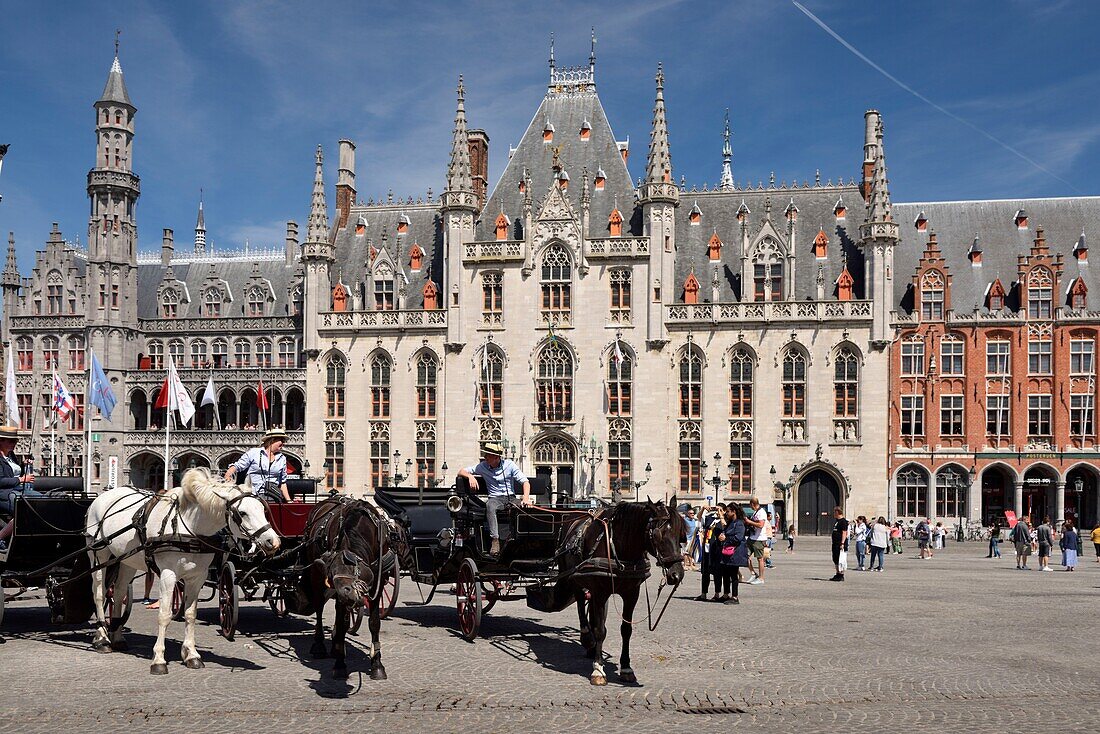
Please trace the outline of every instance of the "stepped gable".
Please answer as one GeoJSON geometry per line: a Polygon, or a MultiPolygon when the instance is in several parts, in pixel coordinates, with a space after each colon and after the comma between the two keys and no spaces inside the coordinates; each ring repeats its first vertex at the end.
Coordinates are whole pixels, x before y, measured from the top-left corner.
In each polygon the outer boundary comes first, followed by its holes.
{"type": "MultiPolygon", "coordinates": [[[[895,220],[901,224],[901,244],[895,250],[894,299],[900,311],[908,312],[913,302],[912,294],[908,292],[930,232],[935,232],[940,250],[952,274],[951,289],[951,309],[960,314],[986,308],[985,295],[989,286],[999,278],[1008,293],[1008,306],[1018,307],[1019,300],[1014,289],[1018,276],[1017,256],[1030,254],[1038,227],[1042,227],[1051,255],[1061,254],[1066,262],[1056,300],[1057,307],[1068,303],[1067,289],[1075,278],[1082,277],[1091,294],[1100,292],[1100,281],[1087,265],[1082,265],[1071,255],[1083,231],[1087,239],[1100,236],[1100,197],[1067,198],[909,203],[894,203],[895,220]],[[980,237],[982,252],[980,268],[972,265],[968,255],[976,235],[980,237]],[[1027,211],[1028,227],[1020,230],[1014,219],[1019,210],[1027,211]],[[922,211],[927,219],[927,231],[921,232],[912,224],[922,211]]],[[[1089,303],[1090,310],[1100,310],[1100,303],[1089,303]]]]}
{"type": "MultiPolygon", "coordinates": [[[[245,316],[246,290],[257,276],[270,282],[275,301],[267,309],[267,314],[273,316],[288,316],[292,312],[289,286],[298,275],[298,265],[287,266],[283,251],[265,250],[252,255],[241,253],[220,255],[216,254],[198,258],[182,257],[172,261],[170,265],[175,279],[184,283],[190,296],[190,303],[179,303],[178,318],[195,318],[201,316],[201,308],[203,287],[211,273],[228,285],[234,301],[222,312],[227,317],[245,316]]],[[[158,290],[164,280],[166,268],[159,262],[159,252],[157,262],[139,262],[137,270],[138,314],[139,319],[155,319],[161,317],[158,299],[158,290]]]]}
{"type": "Polygon", "coordinates": [[[350,287],[366,280],[366,268],[370,261],[369,250],[372,245],[377,250],[381,249],[383,232],[386,237],[386,247],[390,256],[409,280],[406,297],[406,308],[413,309],[421,308],[423,304],[423,288],[430,272],[437,288],[441,287],[443,272],[443,234],[438,203],[433,202],[412,204],[396,203],[369,206],[353,205],[345,227],[337,231],[335,241],[335,261],[330,269],[330,278],[333,286],[339,281],[350,287]],[[424,252],[422,268],[418,271],[411,270],[409,253],[415,242],[424,252]],[[407,230],[402,235],[397,232],[402,215],[409,219],[407,230]],[[363,234],[356,233],[360,217],[366,224],[363,234]]]}
{"type": "Polygon", "coordinates": [[[753,243],[764,221],[766,205],[770,199],[772,225],[785,240],[788,222],[785,213],[792,200],[798,211],[794,225],[795,259],[795,279],[793,299],[798,301],[817,300],[818,265],[822,265],[826,300],[837,300],[835,282],[846,265],[854,281],[853,289],[857,298],[864,298],[864,257],[858,246],[859,225],[864,219],[864,202],[855,183],[838,186],[819,186],[800,188],[766,188],[741,190],[681,191],[681,204],[676,211],[676,242],[675,285],[677,302],[684,300],[681,288],[693,265],[701,285],[698,302],[709,302],[711,298],[711,281],[714,264],[708,258],[708,243],[715,232],[722,242],[719,270],[719,301],[726,302],[741,300],[741,225],[736,216],[743,200],[750,212],[747,216],[749,246],[753,243]],[[816,260],[813,242],[822,228],[829,240],[826,260],[816,260]],[[848,208],[844,220],[837,220],[834,210],[840,197],[848,208]],[[697,202],[701,214],[698,226],[690,223],[690,211],[697,202]]]}
{"type": "Polygon", "coordinates": [[[590,212],[591,237],[607,236],[607,219],[616,205],[625,218],[623,234],[640,234],[640,219],[633,218],[635,194],[628,169],[618,149],[616,140],[593,83],[554,84],[561,72],[552,72],[551,84],[481,213],[475,232],[477,240],[495,240],[494,224],[501,211],[514,223],[523,216],[524,193],[518,188],[526,168],[531,178],[532,207],[535,217],[554,180],[554,157],[556,149],[563,169],[570,176],[566,194],[575,212],[580,216],[583,169],[587,168],[591,195],[590,212]],[[606,178],[603,190],[596,190],[593,183],[596,173],[602,168],[606,178]],[[543,140],[548,121],[553,127],[552,141],[543,140]],[[587,140],[581,137],[586,122],[588,125],[587,140]]]}

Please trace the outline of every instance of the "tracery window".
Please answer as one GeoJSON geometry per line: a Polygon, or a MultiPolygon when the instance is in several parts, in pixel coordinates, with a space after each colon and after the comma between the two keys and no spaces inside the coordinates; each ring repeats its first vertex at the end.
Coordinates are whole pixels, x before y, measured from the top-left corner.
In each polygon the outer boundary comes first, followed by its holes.
{"type": "Polygon", "coordinates": [[[555,340],[547,344],[539,354],[536,386],[538,421],[543,422],[564,422],[571,421],[573,416],[573,355],[559,342],[555,340]]]}
{"type": "Polygon", "coordinates": [[[701,493],[701,435],[700,424],[696,421],[681,421],[679,431],[679,490],[681,494],[697,495],[701,493]]]}
{"type": "Polygon", "coordinates": [[[289,338],[282,338],[279,342],[278,366],[286,368],[296,367],[297,363],[294,340],[289,338]]]}
{"type": "Polygon", "coordinates": [[[259,339],[256,345],[256,363],[258,367],[265,368],[270,368],[272,365],[272,344],[270,340],[266,339],[259,339]]]}
{"type": "Polygon", "coordinates": [[[503,393],[503,379],[504,357],[502,352],[496,346],[488,345],[483,349],[479,380],[479,391],[480,413],[483,418],[498,418],[502,417],[503,393]]]}
{"type": "Polygon", "coordinates": [[[375,488],[388,486],[390,465],[389,455],[390,445],[390,424],[386,421],[371,421],[370,426],[370,466],[371,486],[375,488]]]}
{"type": "Polygon", "coordinates": [[[964,365],[965,343],[953,334],[946,334],[941,339],[941,376],[964,376],[964,365]]]}
{"type": "Polygon", "coordinates": [[[921,315],[923,320],[942,320],[944,316],[944,277],[938,270],[929,270],[922,276],[920,289],[921,305],[921,315]]]}
{"type": "Polygon", "coordinates": [[[48,277],[47,286],[47,313],[50,315],[59,315],[63,313],[64,288],[62,276],[54,270],[48,277]]]}
{"type": "Polygon", "coordinates": [[[228,345],[226,341],[222,339],[217,339],[213,342],[212,349],[213,366],[219,368],[228,366],[228,345]]]}
{"type": "Polygon", "coordinates": [[[191,368],[202,368],[207,362],[208,357],[207,352],[207,345],[205,341],[200,339],[193,339],[190,346],[191,360],[191,368]]]}
{"type": "Polygon", "coordinates": [[[736,349],[731,356],[730,387],[730,418],[751,418],[753,414],[753,358],[746,349],[736,349]]]}
{"type": "Polygon", "coordinates": [[[679,363],[679,397],[680,410],[679,414],[681,418],[701,418],[702,379],[703,361],[701,352],[695,346],[690,346],[682,353],[679,363]]]}
{"type": "Polygon", "coordinates": [[[345,415],[345,384],[347,363],[342,354],[333,354],[328,360],[326,367],[326,403],[327,407],[326,414],[329,419],[342,419],[345,415]]]}
{"type": "Polygon", "coordinates": [[[897,479],[897,516],[927,518],[927,499],[929,486],[927,476],[922,470],[911,466],[899,472],[897,479]]]}
{"type": "Polygon", "coordinates": [[[567,325],[571,323],[571,294],[572,262],[564,247],[558,244],[551,244],[544,253],[541,269],[541,301],[540,316],[543,323],[551,325],[567,325]]]}
{"type": "Polygon", "coordinates": [[[247,292],[247,315],[253,317],[261,317],[265,314],[266,294],[262,288],[254,287],[247,292]]]}
{"type": "Polygon", "coordinates": [[[729,492],[736,494],[748,494],[752,492],[752,450],[753,446],[752,421],[732,421],[730,428],[730,455],[729,478],[729,492]]]}
{"type": "Polygon", "coordinates": [[[936,516],[941,518],[962,517],[967,516],[967,499],[969,479],[959,468],[951,466],[940,471],[936,477],[937,494],[936,503],[936,516]]]}
{"type": "Polygon", "coordinates": [[[222,308],[223,298],[222,293],[218,290],[214,288],[207,290],[203,297],[203,316],[208,317],[220,317],[222,314],[222,308]]]}
{"type": "Polygon", "coordinates": [[[628,488],[631,478],[631,455],[632,433],[630,420],[622,418],[613,418],[608,421],[608,475],[609,487],[621,490],[628,488]]]}
{"type": "Polygon", "coordinates": [[[434,422],[426,421],[416,423],[416,483],[419,488],[430,488],[435,486],[436,468],[436,428],[434,422]]]}
{"type": "Polygon", "coordinates": [[[1028,314],[1030,318],[1045,319],[1050,319],[1052,315],[1053,289],[1053,279],[1049,269],[1042,267],[1036,267],[1028,275],[1027,285],[1028,291],[1028,314]]]}
{"type": "Polygon", "coordinates": [[[483,299],[482,304],[482,316],[483,324],[487,326],[497,326],[503,324],[503,276],[500,272],[483,273],[482,280],[483,299]]]}
{"type": "Polygon", "coordinates": [[[27,336],[21,336],[16,339],[17,361],[17,369],[20,371],[33,371],[34,367],[34,343],[32,338],[27,336]]]}
{"type": "Polygon", "coordinates": [[[177,369],[183,367],[185,351],[184,343],[180,340],[172,340],[168,346],[168,354],[174,365],[177,369]]]}
{"type": "Polygon", "coordinates": [[[83,337],[73,336],[68,339],[69,367],[70,371],[83,371],[85,368],[85,349],[83,337]]]}
{"type": "Polygon", "coordinates": [[[251,346],[250,342],[244,339],[240,339],[235,342],[234,350],[235,366],[239,368],[242,367],[249,367],[251,364],[251,346]]]}
{"type": "Polygon", "coordinates": [[[56,370],[59,366],[59,338],[52,336],[47,336],[43,338],[43,347],[44,365],[46,370],[56,370]]]}
{"type": "Polygon", "coordinates": [[[178,314],[179,298],[175,291],[170,289],[164,291],[161,298],[161,314],[162,318],[171,319],[177,318],[178,314]]]}
{"type": "Polygon", "coordinates": [[[753,255],[753,301],[783,301],[783,288],[784,270],[781,253],[776,243],[770,239],[762,242],[753,255]]]}
{"type": "Polygon", "coordinates": [[[417,361],[417,377],[416,382],[417,404],[417,418],[436,418],[436,398],[438,361],[433,353],[425,351],[419,357],[417,361]]]}
{"type": "Polygon", "coordinates": [[[609,356],[607,368],[607,392],[608,414],[616,416],[630,416],[632,412],[632,387],[633,365],[632,355],[620,347],[617,353],[613,347],[609,356]]]}
{"type": "Polygon", "coordinates": [[[805,404],[806,396],[806,368],[807,360],[806,355],[801,349],[791,348],[784,353],[782,383],[782,414],[784,418],[805,418],[806,414],[805,404]]]}
{"type": "Polygon", "coordinates": [[[856,354],[849,348],[845,347],[838,351],[834,363],[834,415],[839,418],[855,418],[858,414],[858,382],[859,360],[856,354]]]}
{"type": "Polygon", "coordinates": [[[371,373],[371,417],[376,418],[390,418],[390,388],[392,368],[392,363],[388,355],[379,353],[372,358],[370,363],[371,373]]]}
{"type": "Polygon", "coordinates": [[[919,336],[913,339],[901,342],[901,376],[924,376],[924,344],[919,336]]]}
{"type": "Polygon", "coordinates": [[[326,489],[331,490],[341,490],[344,485],[344,425],[338,422],[326,424],[325,457],[325,469],[326,489]]]}
{"type": "Polygon", "coordinates": [[[164,347],[163,343],[156,341],[151,341],[148,345],[148,356],[150,365],[150,369],[157,370],[161,370],[165,368],[164,357],[164,347]]]}
{"type": "Polygon", "coordinates": [[[626,324],[631,322],[631,308],[632,304],[631,283],[631,271],[626,268],[615,268],[610,271],[610,286],[611,290],[610,305],[610,315],[612,323],[621,323],[626,324]]]}

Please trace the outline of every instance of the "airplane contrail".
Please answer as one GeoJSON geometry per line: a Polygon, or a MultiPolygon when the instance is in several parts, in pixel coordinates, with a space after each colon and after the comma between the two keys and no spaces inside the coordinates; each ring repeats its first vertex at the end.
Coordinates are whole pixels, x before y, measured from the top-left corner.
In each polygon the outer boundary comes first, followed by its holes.
{"type": "Polygon", "coordinates": [[[792,0],[792,4],[839,43],[856,56],[895,84],[912,95],[943,114],[968,127],[1050,176],[1063,183],[1079,194],[1083,193],[1074,185],[1013,146],[980,128],[974,124],[936,103],[894,76],[861,52],[831,28],[797,0],[792,0]]]}

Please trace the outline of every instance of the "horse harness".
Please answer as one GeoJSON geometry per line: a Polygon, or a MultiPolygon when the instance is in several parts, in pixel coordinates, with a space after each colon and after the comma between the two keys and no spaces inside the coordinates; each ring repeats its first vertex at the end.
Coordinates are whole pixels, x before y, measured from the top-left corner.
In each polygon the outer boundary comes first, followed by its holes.
{"type": "MultiPolygon", "coordinates": [[[[345,564],[354,567],[354,574],[334,574],[330,576],[331,581],[346,580],[363,596],[372,599],[377,598],[381,590],[382,580],[387,572],[392,571],[397,557],[392,547],[387,549],[386,553],[381,553],[381,540],[383,536],[383,520],[379,512],[368,503],[364,503],[367,507],[371,507],[378,530],[379,550],[378,568],[375,574],[375,588],[372,594],[361,578],[360,565],[366,565],[366,561],[350,549],[333,549],[341,552],[345,564]]],[[[332,497],[333,505],[323,515],[317,529],[317,539],[324,538],[329,543],[335,542],[339,537],[341,528],[337,525],[335,538],[329,531],[329,522],[337,515],[341,526],[346,516],[345,510],[358,500],[344,495],[336,495],[332,497]]],[[[396,532],[391,528],[388,538],[392,541],[396,532]]],[[[367,571],[373,571],[368,566],[367,571]]]]}
{"type": "MultiPolygon", "coordinates": [[[[583,560],[568,574],[577,577],[609,577],[623,579],[647,579],[650,575],[650,565],[644,554],[642,558],[636,561],[624,561],[618,558],[611,525],[604,516],[606,511],[602,511],[578,522],[563,548],[566,553],[582,554],[585,535],[592,524],[598,521],[602,526],[594,540],[593,547],[598,548],[602,540],[607,546],[607,556],[595,556],[583,560]]],[[[659,567],[665,569],[681,560],[679,555],[667,558],[652,552],[657,548],[654,537],[659,529],[658,517],[651,517],[648,521],[646,531],[647,551],[653,553],[659,567]]],[[[665,521],[671,526],[671,517],[665,521]]]]}

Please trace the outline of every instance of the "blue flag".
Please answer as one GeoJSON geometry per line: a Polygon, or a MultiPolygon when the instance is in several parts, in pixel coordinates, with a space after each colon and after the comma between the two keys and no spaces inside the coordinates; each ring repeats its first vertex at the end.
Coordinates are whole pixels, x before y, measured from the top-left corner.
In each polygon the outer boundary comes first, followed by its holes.
{"type": "Polygon", "coordinates": [[[93,351],[91,357],[91,378],[89,388],[89,404],[98,407],[102,415],[110,422],[111,413],[117,402],[101,365],[93,351]]]}

